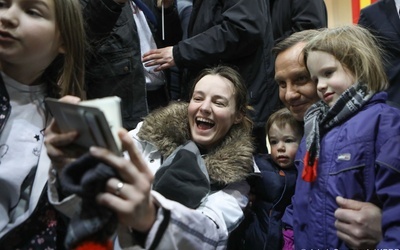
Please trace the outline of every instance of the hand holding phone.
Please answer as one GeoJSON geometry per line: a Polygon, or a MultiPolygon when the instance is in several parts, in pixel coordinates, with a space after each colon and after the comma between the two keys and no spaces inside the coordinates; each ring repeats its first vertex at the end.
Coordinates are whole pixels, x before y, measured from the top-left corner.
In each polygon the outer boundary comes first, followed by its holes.
{"type": "Polygon", "coordinates": [[[61,131],[63,132],[78,131],[78,137],[75,141],[76,144],[87,149],[91,146],[97,146],[106,148],[118,155],[121,155],[121,143],[117,134],[118,129],[122,127],[122,122],[120,104],[120,97],[109,97],[80,102],[76,104],[64,102],[51,98],[46,98],[45,102],[48,109],[56,121],[61,131]]]}

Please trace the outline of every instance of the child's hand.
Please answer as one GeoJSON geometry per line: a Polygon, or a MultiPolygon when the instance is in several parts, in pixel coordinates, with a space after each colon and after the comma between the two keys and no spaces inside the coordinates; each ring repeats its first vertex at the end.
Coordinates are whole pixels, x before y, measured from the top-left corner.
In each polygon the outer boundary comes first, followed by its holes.
{"type": "Polygon", "coordinates": [[[335,226],[337,229],[337,234],[339,238],[345,242],[350,248],[363,249],[365,248],[374,249],[375,247],[382,238],[381,223],[381,218],[382,216],[380,208],[371,203],[342,198],[343,197],[336,197],[336,201],[339,207],[334,214],[336,219],[335,226]]]}
{"type": "MultiPolygon", "coordinates": [[[[52,165],[57,171],[59,173],[65,165],[73,161],[83,153],[83,152],[76,147],[70,144],[77,138],[78,134],[76,131],[66,133],[62,133],[54,119],[53,119],[48,127],[46,128],[45,133],[44,143],[46,147],[48,156],[51,159],[52,165]]],[[[72,103],[78,103],[80,100],[80,98],[72,96],[66,96],[60,99],[60,101],[72,103]]]]}

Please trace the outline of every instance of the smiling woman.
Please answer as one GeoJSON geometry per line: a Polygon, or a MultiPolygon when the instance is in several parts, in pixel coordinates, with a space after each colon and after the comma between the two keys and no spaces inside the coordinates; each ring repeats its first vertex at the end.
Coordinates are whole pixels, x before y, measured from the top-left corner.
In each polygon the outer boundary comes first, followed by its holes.
{"type": "Polygon", "coordinates": [[[237,84],[242,81],[239,75],[235,79],[235,71],[229,72],[230,68],[216,68],[212,70],[205,70],[197,79],[196,84],[193,89],[190,102],[188,109],[189,120],[189,124],[191,132],[192,140],[197,143],[200,147],[205,149],[210,148],[219,143],[224,137],[233,124],[238,124],[244,119],[246,112],[246,107],[243,107],[246,94],[243,84],[237,84]],[[230,76],[227,79],[225,75],[230,76]],[[238,99],[239,103],[236,103],[238,99]]]}
{"type": "MultiPolygon", "coordinates": [[[[238,72],[226,66],[219,66],[214,68],[204,70],[197,79],[193,89],[190,103],[176,102],[154,111],[138,124],[137,128],[129,132],[121,131],[120,138],[127,153],[125,158],[117,156],[104,149],[92,148],[90,152],[92,156],[114,168],[119,174],[120,178],[110,178],[107,182],[104,193],[97,196],[98,203],[114,211],[118,216],[121,230],[118,232],[119,244],[123,247],[138,245],[147,248],[154,245],[158,249],[178,249],[181,245],[188,249],[208,249],[225,248],[230,232],[237,227],[244,215],[243,208],[247,206],[249,186],[245,180],[253,171],[253,147],[251,137],[251,123],[246,114],[247,104],[247,92],[243,81],[238,72]],[[123,188],[118,188],[123,182],[123,188]],[[114,195],[118,189],[118,196],[114,195]]],[[[46,132],[52,139],[48,141],[49,155],[59,160],[62,150],[54,143],[64,139],[65,144],[71,143],[63,134],[59,134],[54,124],[46,132]]],[[[62,203],[67,206],[71,199],[66,199],[62,203]]]]}

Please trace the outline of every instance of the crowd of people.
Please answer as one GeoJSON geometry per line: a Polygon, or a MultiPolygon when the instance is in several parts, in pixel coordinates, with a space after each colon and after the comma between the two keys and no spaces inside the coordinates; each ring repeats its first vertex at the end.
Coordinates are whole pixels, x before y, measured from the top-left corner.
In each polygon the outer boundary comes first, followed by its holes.
{"type": "Polygon", "coordinates": [[[400,37],[400,0],[382,0],[362,10],[359,24],[327,29],[326,7],[323,0],[301,1],[187,0],[7,0],[0,3],[0,150],[0,249],[91,249],[95,246],[111,249],[397,249],[400,245],[399,215],[400,157],[400,112],[398,104],[398,48],[391,43],[400,37]],[[117,133],[123,149],[120,155],[95,145],[83,151],[73,143],[81,135],[76,131],[63,131],[48,111],[44,101],[48,96],[74,105],[85,99],[120,96],[123,128],[117,133]],[[370,16],[377,12],[389,21],[378,23],[370,16]],[[78,190],[71,187],[70,179],[77,180],[78,190]]]}

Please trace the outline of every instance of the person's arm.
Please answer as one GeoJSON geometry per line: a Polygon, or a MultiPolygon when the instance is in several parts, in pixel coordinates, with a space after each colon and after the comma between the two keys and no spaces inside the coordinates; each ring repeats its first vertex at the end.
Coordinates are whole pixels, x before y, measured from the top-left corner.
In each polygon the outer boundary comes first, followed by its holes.
{"type": "Polygon", "coordinates": [[[229,61],[233,58],[237,59],[252,54],[261,45],[264,38],[262,35],[265,31],[268,20],[266,15],[269,11],[263,1],[254,1],[250,2],[246,0],[224,0],[222,8],[222,22],[213,26],[201,33],[193,37],[183,40],[176,45],[173,52],[176,63],[179,67],[195,67],[214,64],[223,61],[229,61]]]}
{"type": "Polygon", "coordinates": [[[359,18],[358,22],[358,26],[359,25],[363,27],[369,29],[367,28],[371,28],[372,23],[371,22],[369,19],[368,14],[364,11],[366,10],[362,10],[361,9],[359,18]]]}
{"type": "Polygon", "coordinates": [[[125,5],[128,0],[81,0],[81,4],[83,9],[83,16],[85,20],[85,28],[88,40],[91,45],[94,46],[99,42],[100,42],[108,36],[109,36],[121,15],[122,9],[125,5]]]}
{"type": "Polygon", "coordinates": [[[269,6],[272,8],[271,17],[273,25],[274,36],[275,44],[283,40],[288,37],[292,34],[304,30],[313,29],[317,29],[327,27],[327,12],[325,4],[323,0],[282,0],[274,2],[273,6],[269,6]]]}
{"type": "Polygon", "coordinates": [[[157,0],[156,8],[153,11],[158,19],[157,25],[156,32],[155,36],[157,37],[157,46],[160,48],[174,45],[182,40],[183,32],[181,26],[181,21],[178,10],[176,4],[176,0],[157,0]],[[164,6],[162,6],[162,2],[164,2],[164,6]],[[164,18],[162,15],[164,11],[164,18]]]}
{"type": "Polygon", "coordinates": [[[339,238],[345,242],[349,247],[358,249],[365,248],[374,249],[378,243],[382,239],[381,222],[382,216],[381,209],[372,203],[359,201],[337,197],[336,201],[339,207],[335,212],[335,226],[337,229],[337,234],[339,238]]]}
{"type": "Polygon", "coordinates": [[[303,0],[299,1],[292,1],[293,6],[292,11],[292,29],[293,33],[296,32],[309,29],[316,29],[320,28],[327,27],[327,12],[325,4],[323,0],[303,0]]]}
{"type": "Polygon", "coordinates": [[[215,64],[221,61],[229,61],[233,58],[237,59],[248,55],[252,53],[262,44],[264,31],[268,21],[264,14],[267,12],[265,4],[261,1],[256,1],[250,2],[246,0],[224,0],[221,22],[194,36],[180,42],[172,48],[168,48],[169,52],[168,54],[154,50],[144,55],[143,61],[148,62],[147,66],[159,65],[163,65],[158,69],[161,70],[169,67],[173,64],[166,62],[173,58],[174,62],[178,67],[195,68],[215,64]]]}
{"type": "Polygon", "coordinates": [[[228,211],[234,211],[241,212],[237,208],[237,202],[229,196],[227,197],[219,196],[218,200],[221,206],[217,207],[213,207],[208,211],[189,209],[181,204],[167,199],[153,190],[152,195],[155,201],[158,206],[157,217],[151,229],[143,236],[143,234],[138,234],[136,230],[130,230],[127,226],[120,227],[118,235],[118,242],[121,247],[131,247],[139,244],[138,238],[143,240],[143,244],[140,244],[143,248],[148,249],[156,245],[155,249],[210,249],[226,249],[228,234],[227,224],[223,221],[225,216],[228,216],[228,211]]]}
{"type": "Polygon", "coordinates": [[[115,211],[118,216],[121,227],[118,235],[119,239],[119,244],[123,247],[131,246],[137,244],[137,238],[141,238],[146,249],[152,246],[158,249],[176,249],[180,248],[191,249],[222,249],[226,247],[228,232],[234,229],[241,220],[243,216],[242,208],[247,204],[247,194],[249,190],[247,182],[231,184],[222,190],[208,196],[198,209],[194,210],[186,207],[176,202],[167,199],[155,191],[150,192],[153,177],[130,136],[125,132],[121,132],[120,136],[123,146],[127,150],[130,160],[113,154],[108,150],[99,148],[91,148],[91,154],[102,161],[115,168],[119,173],[124,184],[118,195],[114,195],[119,181],[113,178],[107,182],[106,192],[98,196],[98,202],[102,205],[106,206],[115,211]]]}
{"type": "Polygon", "coordinates": [[[397,41],[396,43],[397,34],[391,31],[391,29],[386,29],[380,20],[388,15],[384,12],[378,11],[379,7],[378,5],[370,5],[360,11],[359,19],[357,24],[367,29],[373,34],[378,41],[381,47],[386,50],[387,48],[391,49],[390,53],[384,53],[384,57],[390,56],[392,54],[398,55],[392,50],[400,51],[399,47],[397,41]]]}
{"type": "MultiPolygon", "coordinates": [[[[248,192],[248,185],[244,182],[240,182],[232,185],[207,197],[206,201],[201,204],[199,208],[195,210],[189,209],[175,202],[167,200],[169,204],[175,204],[168,209],[171,213],[170,222],[165,230],[163,235],[160,240],[158,249],[179,249],[179,246],[185,246],[185,249],[225,249],[230,232],[236,228],[243,218],[243,209],[247,201],[244,194],[248,192]]],[[[146,248],[157,240],[155,231],[149,237],[146,248]]],[[[168,208],[166,200],[162,208],[168,208]]]]}
{"type": "MultiPolygon", "coordinates": [[[[379,20],[375,19],[375,18],[370,10],[371,6],[369,6],[369,8],[360,10],[360,14],[359,19],[357,24],[369,30],[378,40],[381,44],[384,42],[385,42],[385,36],[380,34],[379,26],[377,25],[379,22],[379,20]]],[[[386,41],[389,42],[391,41],[386,41]]]]}
{"type": "MultiPolygon", "coordinates": [[[[118,215],[120,230],[118,235],[121,246],[131,246],[139,243],[147,248],[154,245],[158,249],[177,249],[183,246],[188,249],[225,249],[227,241],[228,232],[234,229],[240,222],[243,217],[243,209],[248,201],[247,196],[249,187],[246,181],[229,185],[223,189],[208,196],[197,210],[190,209],[174,201],[168,200],[158,193],[150,190],[154,178],[142,156],[143,152],[147,150],[146,145],[142,145],[140,141],[133,140],[126,130],[121,130],[119,134],[126,156],[117,156],[107,149],[95,147],[90,148],[91,155],[117,170],[121,179],[111,178],[107,181],[105,192],[97,196],[98,203],[111,209],[118,215]],[[121,181],[123,183],[122,188],[117,188],[121,181]]],[[[49,129],[48,136],[51,140],[47,142],[51,148],[49,156],[52,160],[58,162],[57,167],[61,170],[64,164],[69,162],[69,156],[61,149],[72,142],[70,137],[63,138],[64,135],[49,129]]],[[[80,204],[76,202],[70,208],[80,204]]]]}

